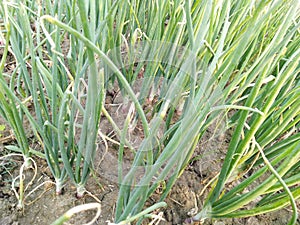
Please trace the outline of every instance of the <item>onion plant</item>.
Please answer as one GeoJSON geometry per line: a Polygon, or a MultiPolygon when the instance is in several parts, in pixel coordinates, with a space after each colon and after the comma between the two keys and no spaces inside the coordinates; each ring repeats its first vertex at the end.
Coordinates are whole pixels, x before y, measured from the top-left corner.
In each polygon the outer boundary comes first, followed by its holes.
{"type": "MultiPolygon", "coordinates": [[[[8,4],[9,23],[13,24],[10,38],[11,48],[16,57],[17,63],[16,71],[21,71],[17,77],[12,77],[11,86],[17,85],[17,91],[19,95],[30,99],[34,105],[35,117],[34,119],[32,113],[27,114],[34,130],[36,130],[37,138],[41,141],[48,164],[56,182],[56,192],[60,193],[68,174],[78,186],[78,194],[82,195],[83,188],[87,180],[91,165],[98,128],[104,90],[102,87],[101,73],[96,77],[96,63],[90,59],[85,61],[86,53],[83,52],[80,59],[83,66],[78,65],[77,69],[71,73],[65,64],[61,50],[61,44],[65,34],[53,27],[47,26],[48,31],[52,33],[46,38],[41,32],[41,25],[39,21],[41,14],[49,13],[58,15],[59,19],[63,18],[63,10],[71,6],[66,2],[60,5],[55,1],[54,6],[51,10],[52,2],[48,1],[46,3],[49,7],[43,7],[41,2],[33,3],[30,5],[24,5],[21,1],[15,4],[8,4]],[[88,80],[87,97],[81,96],[80,87],[85,93],[81,80],[85,78],[87,72],[94,75],[89,75],[88,80]],[[84,117],[82,124],[75,120],[80,112],[84,117]],[[76,141],[75,130],[80,134],[80,140],[76,141]],[[72,172],[72,168],[76,163],[76,171],[72,172]],[[78,102],[77,97],[85,100],[78,102]],[[86,106],[80,105],[86,100],[86,106]],[[86,67],[90,63],[90,68],[86,67]],[[78,72],[78,76],[74,75],[78,72]]],[[[24,128],[20,125],[20,129],[24,128]]]]}
{"type": "MultiPolygon", "coordinates": [[[[94,44],[90,39],[95,40],[94,34],[95,30],[90,30],[88,25],[86,12],[84,4],[81,1],[78,5],[83,28],[85,26],[84,34],[80,34],[77,30],[61,23],[60,21],[44,17],[45,18],[64,29],[72,35],[71,39],[78,41],[82,41],[84,45],[81,44],[82,53],[79,56],[78,63],[82,63],[82,67],[77,64],[75,72],[79,75],[76,75],[73,83],[68,88],[63,95],[62,104],[59,113],[58,127],[59,139],[59,145],[63,162],[69,176],[77,184],[78,190],[78,196],[82,195],[84,191],[84,186],[88,178],[89,172],[92,166],[92,161],[96,147],[95,143],[98,132],[98,129],[105,91],[104,86],[104,74],[102,68],[99,73],[94,56],[94,50],[89,47],[94,44]],[[81,96],[80,90],[84,85],[87,78],[87,97],[81,96]],[[77,143],[75,139],[75,129],[78,133],[78,124],[81,129],[80,139],[77,143]],[[75,117],[78,117],[78,111],[83,117],[83,122],[79,125],[75,117]],[[87,69],[89,74],[85,79],[84,73],[87,69]],[[85,108],[81,105],[84,100],[86,102],[85,108]],[[84,52],[85,45],[88,45],[89,48],[84,52]],[[70,118],[65,116],[70,110],[70,118]],[[83,162],[83,167],[81,170],[81,162],[83,162]],[[75,165],[75,171],[72,170],[75,165]],[[67,140],[64,136],[67,135],[67,140]],[[66,129],[68,131],[65,135],[66,129]]],[[[51,46],[53,51],[56,52],[56,42],[50,41],[51,46]]],[[[43,25],[48,40],[52,40],[50,35],[43,25]]],[[[70,55],[77,53],[78,49],[70,49],[70,55]]],[[[104,59],[109,60],[104,54],[100,50],[100,57],[104,57],[104,59]]],[[[113,69],[117,70],[114,64],[110,63],[113,69]]],[[[91,9],[96,7],[94,5],[90,5],[91,9]]],[[[91,10],[91,17],[95,16],[91,10]]],[[[128,82],[126,87],[129,88],[128,82]]],[[[123,78],[125,82],[127,81],[123,78]]]]}
{"type": "MultiPolygon", "coordinates": [[[[289,224],[296,224],[297,210],[294,199],[300,198],[295,185],[300,182],[294,176],[298,168],[299,160],[299,137],[297,133],[299,129],[299,104],[295,102],[299,101],[299,51],[296,46],[299,46],[299,8],[291,6],[297,6],[297,1],[291,1],[285,4],[280,1],[269,2],[259,2],[254,5],[255,9],[252,16],[254,20],[248,18],[249,27],[244,23],[245,36],[237,34],[236,48],[244,60],[235,71],[237,75],[233,75],[232,81],[223,93],[231,93],[228,100],[249,107],[259,109],[262,113],[258,114],[247,111],[237,111],[230,121],[236,127],[231,140],[226,157],[217,181],[205,203],[204,209],[191,220],[210,218],[242,217],[255,215],[275,210],[291,204],[294,212],[289,224]],[[226,183],[235,179],[243,181],[232,189],[226,188],[226,183]],[[260,195],[264,198],[251,209],[241,209],[250,203],[255,201],[260,195]],[[248,68],[245,60],[251,60],[248,68]],[[270,176],[265,175],[268,170],[272,172],[270,176]],[[248,171],[254,172],[248,178],[248,171]],[[244,181],[241,177],[244,173],[246,177],[244,181]],[[248,46],[244,44],[252,39],[248,46]],[[279,194],[278,190],[285,191],[279,194]],[[243,46],[248,47],[242,51],[243,46]],[[276,29],[272,26],[276,25],[276,29]]],[[[229,60],[228,70],[218,71],[218,76],[233,69],[229,60]]],[[[230,54],[234,54],[234,50],[230,48],[230,54]]],[[[224,84],[229,81],[224,80],[224,84]]]]}
{"type": "MultiPolygon", "coordinates": [[[[50,169],[54,175],[57,185],[57,192],[61,192],[62,184],[66,177],[64,169],[60,163],[60,157],[57,146],[57,135],[53,129],[49,128],[47,121],[56,120],[57,113],[51,113],[57,111],[57,104],[59,103],[56,99],[56,95],[62,95],[61,84],[56,80],[54,75],[55,84],[50,89],[51,82],[50,82],[42,77],[38,67],[40,61],[38,57],[43,57],[41,50],[45,41],[39,40],[41,39],[40,32],[36,33],[33,29],[37,29],[39,32],[39,24],[35,22],[38,15],[34,13],[35,9],[39,6],[34,4],[28,6],[20,1],[14,4],[2,3],[4,4],[8,4],[9,11],[9,18],[11,25],[11,36],[9,41],[16,58],[16,68],[10,84],[13,89],[16,85],[17,96],[19,99],[24,98],[29,99],[29,104],[33,104],[35,116],[31,113],[26,115],[31,123],[33,128],[36,132],[36,136],[44,148],[44,152],[50,169]],[[38,45],[35,44],[38,40],[38,45]]],[[[53,61],[57,66],[57,58],[50,56],[53,61]]],[[[58,74],[56,66],[55,65],[53,68],[54,74],[58,74]]],[[[38,14],[42,12],[37,9],[38,14]]]]}
{"type": "MultiPolygon", "coordinates": [[[[280,156],[270,163],[261,150],[268,145],[270,150],[278,138],[286,133],[291,134],[299,128],[297,97],[299,66],[299,50],[295,47],[299,45],[299,24],[297,16],[299,11],[296,1],[285,2],[277,1],[269,2],[259,1],[252,5],[250,1],[241,2],[237,1],[224,1],[222,7],[211,0],[193,3],[185,2],[184,8],[186,25],[188,33],[186,45],[190,48],[193,55],[199,56],[202,61],[194,66],[192,57],[183,58],[179,72],[169,82],[162,98],[162,105],[150,123],[150,136],[146,137],[138,150],[130,171],[122,180],[116,212],[116,221],[120,222],[137,213],[161,182],[166,182],[166,187],[162,195],[161,200],[165,198],[177,178],[191,156],[195,146],[208,124],[217,118],[217,109],[234,108],[238,110],[229,122],[236,127],[219,178],[207,200],[204,209],[191,220],[197,220],[208,217],[216,218],[223,217],[230,217],[230,212],[235,217],[239,217],[239,212],[232,213],[263,194],[268,190],[270,199],[263,208],[255,209],[251,212],[261,213],[277,209],[279,204],[285,202],[282,207],[290,202],[293,208],[294,214],[291,223],[295,223],[296,214],[295,199],[299,195],[292,196],[292,192],[296,194],[297,189],[289,190],[283,178],[284,174],[291,170],[296,169],[299,161],[298,157],[297,136],[289,149],[293,154],[285,152],[275,151],[280,156]],[[181,120],[172,128],[172,135],[164,145],[158,157],[154,159],[150,152],[154,149],[153,140],[164,117],[168,112],[170,102],[176,103],[176,94],[181,95],[186,84],[190,91],[181,120]],[[248,171],[258,158],[261,153],[261,162],[265,163],[264,172],[269,169],[273,175],[257,188],[246,194],[240,198],[242,189],[232,191],[230,195],[222,205],[223,188],[225,183],[248,171]],[[273,204],[274,208],[267,206],[280,185],[288,193],[274,198],[279,200],[273,204]],[[280,159],[282,164],[277,170],[273,168],[280,159]],[[277,129],[271,126],[277,118],[278,122],[277,129]],[[192,76],[198,71],[202,73],[199,77],[192,76]],[[185,76],[193,77],[187,84],[185,76]],[[271,31],[267,30],[268,26],[272,27],[271,31]],[[284,107],[278,112],[278,107],[284,107]],[[149,153],[151,161],[147,159],[149,153]],[[138,181],[136,176],[141,176],[138,181]],[[272,188],[275,183],[277,188],[272,188]],[[192,12],[198,12],[197,16],[192,12]],[[289,97],[288,91],[292,93],[289,97]],[[233,201],[232,196],[236,196],[233,201]]],[[[250,186],[250,180],[246,179],[243,188],[250,186]]],[[[296,182],[288,185],[298,184],[295,177],[286,177],[296,182]]],[[[241,212],[240,216],[249,216],[250,214],[241,212]]],[[[153,69],[152,65],[148,62],[147,69],[153,69]]],[[[163,58],[157,58],[159,65],[163,58]]],[[[290,171],[291,175],[297,173],[290,171]]],[[[169,133],[167,129],[165,136],[169,133]]]]}
{"type": "MultiPolygon", "coordinates": [[[[9,43],[11,32],[11,26],[10,22],[8,18],[8,6],[2,3],[0,11],[3,16],[5,28],[5,34],[1,32],[1,38],[2,36],[5,44],[0,65],[0,114],[7,122],[11,128],[13,132],[15,138],[18,144],[18,151],[21,152],[21,156],[24,158],[24,162],[20,169],[20,173],[18,177],[15,178],[12,185],[16,195],[18,199],[18,208],[22,209],[24,205],[24,193],[28,187],[24,185],[24,177],[23,170],[31,167],[35,170],[37,169],[35,164],[32,166],[31,152],[30,151],[29,142],[28,142],[25,129],[23,125],[24,119],[24,113],[22,107],[15,101],[14,97],[14,87],[10,87],[9,83],[7,83],[7,80],[10,80],[10,76],[5,76],[3,71],[6,63],[7,55],[9,48],[9,43]],[[18,179],[20,184],[18,193],[15,189],[14,183],[18,179]]],[[[11,156],[17,155],[19,154],[11,154],[11,156]]],[[[32,179],[34,180],[35,174],[32,179]]],[[[26,102],[23,103],[26,104],[26,102]]]]}
{"type": "Polygon", "coordinates": [[[165,206],[164,200],[189,162],[197,145],[210,125],[224,122],[224,127],[231,126],[234,130],[220,173],[211,188],[202,210],[187,222],[192,222],[209,218],[243,217],[268,212],[291,204],[294,213],[290,223],[294,224],[297,217],[295,201],[299,196],[299,159],[300,155],[299,122],[299,78],[300,40],[299,1],[204,0],[200,1],[138,1],[111,0],[101,1],[54,1],[17,1],[13,3],[1,2],[1,9],[7,24],[6,44],[1,66],[0,113],[6,118],[13,129],[20,147],[24,146],[24,156],[30,152],[21,122],[24,114],[29,119],[36,137],[41,143],[50,169],[56,181],[58,194],[68,176],[76,184],[78,196],[82,196],[93,164],[100,119],[102,114],[108,118],[119,138],[120,146],[117,159],[119,190],[115,213],[115,224],[140,223],[152,210],[165,206]],[[104,107],[105,92],[114,85],[118,85],[124,98],[131,106],[122,129],[118,127],[104,107]],[[3,65],[9,45],[16,59],[16,67],[8,85],[2,76],[3,65]],[[139,147],[132,147],[128,138],[133,127],[141,124],[144,138],[139,147]],[[123,157],[126,146],[130,148],[134,155],[128,173],[123,172],[123,157]],[[159,186],[163,187],[159,201],[151,207],[145,209],[145,204],[159,186]],[[29,98],[35,110],[35,115],[21,102],[29,98]],[[147,116],[143,106],[149,102],[153,105],[151,116],[147,116]],[[239,181],[232,189],[226,185],[233,181],[239,181]],[[9,107],[7,99],[16,106],[9,107]],[[159,100],[152,103],[154,96],[159,100]]]}
{"type": "Polygon", "coordinates": [[[3,74],[3,70],[5,65],[8,51],[9,47],[10,31],[10,22],[8,21],[7,6],[2,5],[2,12],[5,18],[6,38],[3,55],[2,56],[0,68],[1,89],[0,90],[0,102],[1,100],[0,110],[1,116],[8,122],[12,129],[15,137],[24,156],[25,163],[30,156],[28,140],[27,141],[26,133],[23,126],[23,114],[22,109],[18,107],[13,98],[10,96],[13,90],[7,91],[8,87],[6,80],[3,74]]]}

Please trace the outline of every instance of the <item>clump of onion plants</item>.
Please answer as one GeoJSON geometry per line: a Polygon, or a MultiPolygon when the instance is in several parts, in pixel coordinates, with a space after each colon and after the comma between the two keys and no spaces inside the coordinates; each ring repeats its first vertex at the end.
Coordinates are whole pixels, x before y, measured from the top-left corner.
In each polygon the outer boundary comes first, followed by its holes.
{"type": "Polygon", "coordinates": [[[16,93],[1,80],[7,92],[0,91],[4,98],[8,98],[20,106],[9,109],[4,101],[0,109],[16,132],[19,145],[24,145],[22,129],[18,129],[8,115],[27,115],[37,138],[43,147],[43,151],[60,193],[64,183],[68,177],[76,184],[78,197],[82,196],[93,164],[101,115],[108,117],[118,137],[119,147],[117,159],[119,190],[114,219],[115,224],[131,223],[142,224],[145,218],[151,217],[151,211],[166,206],[164,200],[190,161],[199,142],[210,125],[215,124],[220,118],[229,118],[224,127],[234,129],[219,176],[211,182],[212,186],[202,208],[196,215],[186,221],[190,223],[210,219],[253,216],[291,205],[294,212],[290,224],[294,224],[297,218],[296,201],[299,196],[299,103],[299,42],[299,4],[297,0],[250,1],[222,0],[184,1],[180,0],[156,2],[150,1],[72,1],[60,1],[32,2],[8,4],[6,19],[11,23],[11,35],[5,36],[17,61],[17,68],[11,79],[11,84],[17,84],[16,93]],[[118,127],[104,107],[105,94],[110,85],[117,85],[130,107],[122,128],[118,127]],[[134,127],[139,127],[143,137],[141,144],[135,148],[131,146],[128,139],[134,127]],[[124,152],[129,147],[134,156],[127,173],[123,172],[124,152]],[[162,189],[158,202],[146,209],[145,204],[158,188],[162,189]],[[25,97],[32,102],[36,114],[34,117],[22,101],[25,97]],[[152,103],[151,115],[146,113],[143,106],[152,103]],[[233,181],[239,181],[232,187],[227,184],[233,181]],[[66,39],[68,46],[62,45],[66,39]]]}

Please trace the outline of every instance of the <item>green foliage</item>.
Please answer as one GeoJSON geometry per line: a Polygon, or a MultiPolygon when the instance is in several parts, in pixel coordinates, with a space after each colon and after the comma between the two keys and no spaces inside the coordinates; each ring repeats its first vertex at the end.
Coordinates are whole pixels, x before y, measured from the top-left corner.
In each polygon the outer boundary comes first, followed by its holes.
{"type": "Polygon", "coordinates": [[[1,3],[1,14],[5,21],[6,31],[3,35],[6,39],[3,57],[0,66],[0,112],[12,128],[24,156],[30,152],[22,122],[24,117],[28,118],[35,135],[43,147],[43,152],[57,184],[57,192],[61,191],[62,185],[68,177],[77,185],[77,195],[82,195],[93,164],[101,114],[111,123],[120,143],[117,160],[119,191],[115,214],[115,222],[121,224],[134,221],[139,225],[153,208],[165,206],[164,200],[181,174],[190,161],[196,147],[209,126],[223,122],[226,130],[229,126],[234,130],[221,171],[208,196],[201,211],[188,221],[197,221],[209,218],[244,217],[276,210],[291,204],[293,210],[293,216],[289,224],[294,224],[297,217],[295,200],[299,198],[300,116],[300,84],[299,80],[300,40],[299,1],[294,0],[282,1],[278,0],[268,1],[207,0],[197,1],[126,1],[122,0],[92,1],[53,1],[17,1],[13,3],[5,1],[1,3]],[[114,84],[120,88],[124,101],[131,105],[121,130],[105,108],[104,102],[106,93],[114,84]],[[133,148],[128,140],[131,130],[140,123],[144,138],[139,147],[133,148]],[[157,205],[144,210],[144,205],[158,187],[163,184],[165,188],[157,205]],[[8,51],[13,52],[16,60],[16,69],[10,74],[4,74],[3,69],[8,51]],[[124,151],[127,146],[135,154],[127,174],[123,172],[124,151]],[[158,101],[152,106],[150,118],[144,108],[145,104],[156,97],[158,101]],[[230,190],[227,184],[232,180],[239,181],[230,190]],[[28,108],[28,101],[33,104],[35,115],[28,108]],[[243,209],[256,201],[256,205],[249,209],[243,209]]]}
{"type": "Polygon", "coordinates": [[[5,130],[6,126],[2,124],[0,124],[0,137],[2,137],[2,132],[5,130]]]}

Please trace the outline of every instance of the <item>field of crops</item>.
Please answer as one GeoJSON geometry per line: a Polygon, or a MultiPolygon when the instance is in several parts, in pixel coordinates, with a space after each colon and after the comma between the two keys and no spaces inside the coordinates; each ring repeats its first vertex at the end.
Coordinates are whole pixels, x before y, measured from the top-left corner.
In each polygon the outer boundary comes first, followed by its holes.
{"type": "Polygon", "coordinates": [[[0,224],[122,224],[299,224],[298,206],[300,194],[300,0],[185,0],[144,0],[76,0],[16,0],[12,1],[2,0],[0,4],[0,209],[0,224]]]}

